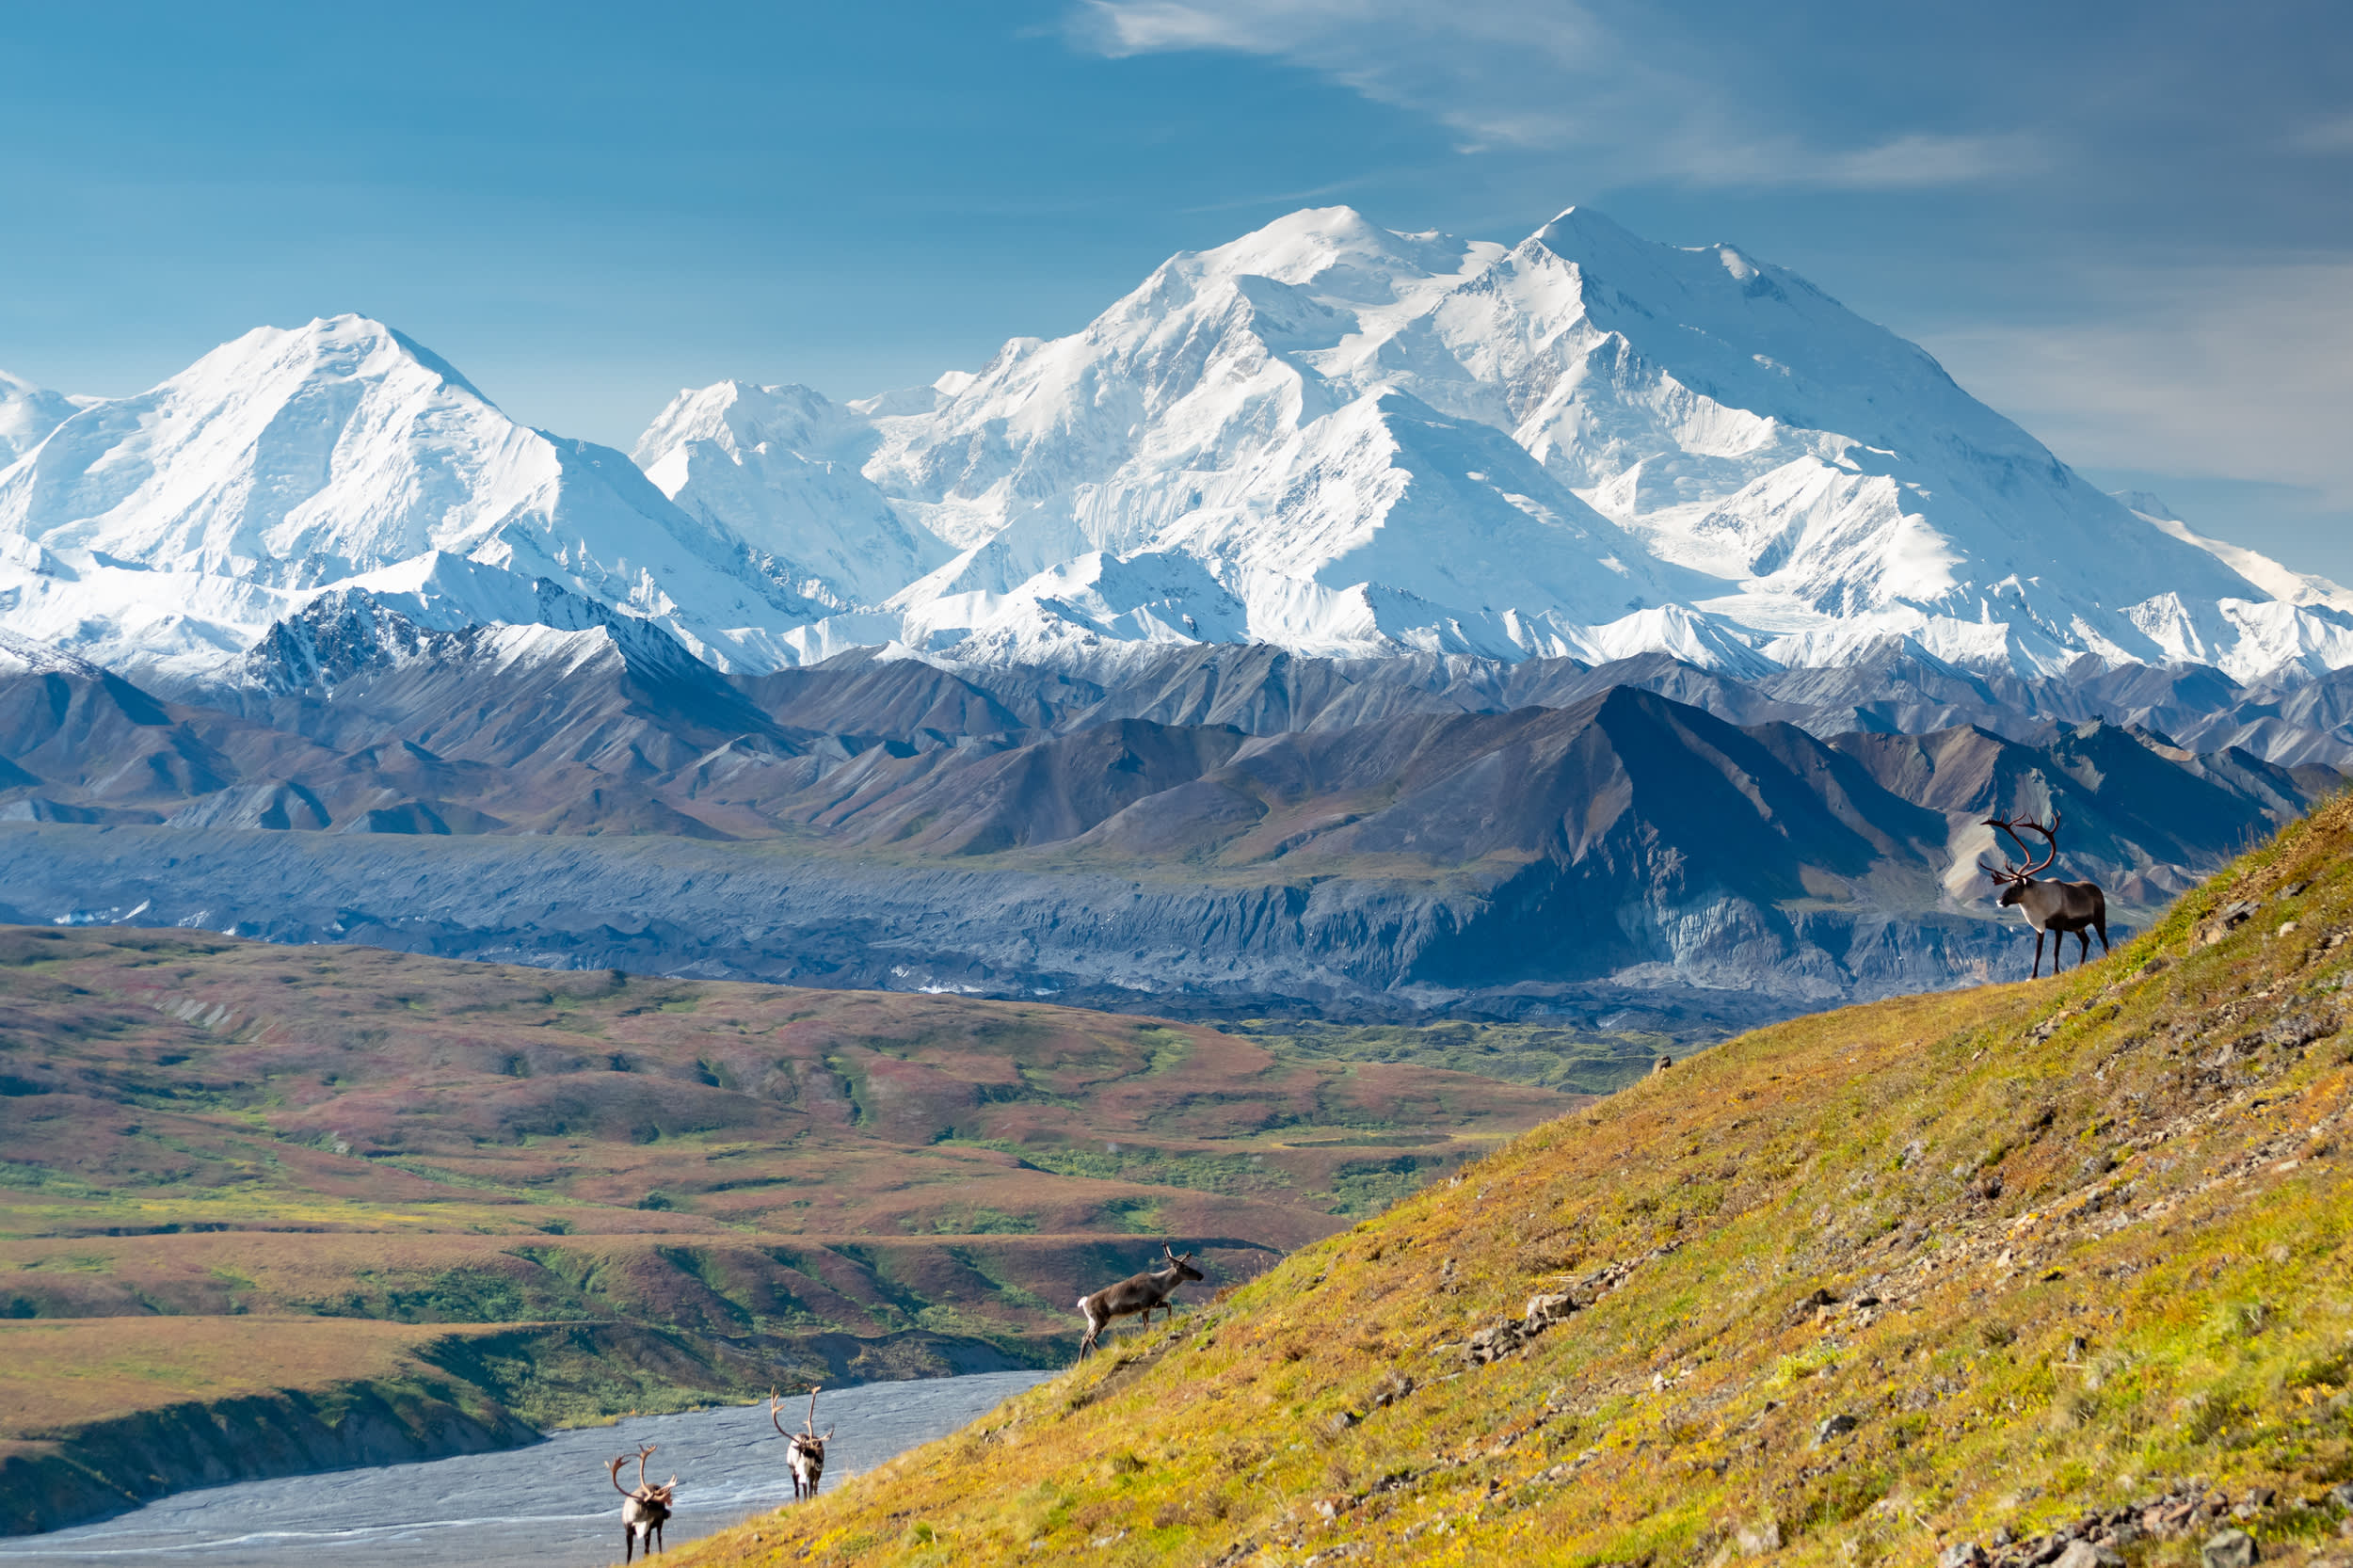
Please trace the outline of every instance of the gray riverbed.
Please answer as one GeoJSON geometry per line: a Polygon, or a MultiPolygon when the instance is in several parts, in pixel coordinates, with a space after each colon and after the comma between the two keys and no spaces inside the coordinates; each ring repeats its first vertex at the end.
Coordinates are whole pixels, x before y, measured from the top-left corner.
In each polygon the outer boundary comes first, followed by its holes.
{"type": "MultiPolygon", "coordinates": [[[[175,1495],[112,1520],[37,1536],[0,1540],[0,1565],[101,1564],[113,1568],[282,1568],[327,1560],[343,1568],[395,1568],[456,1560],[515,1568],[590,1568],[620,1560],[619,1498],[612,1492],[605,1466],[612,1456],[657,1443],[648,1479],[680,1478],[675,1513],[664,1533],[670,1547],[792,1500],[784,1443],[761,1405],[626,1419],[612,1426],[564,1431],[531,1448],[430,1462],[259,1481],[175,1495]]],[[[839,1428],[826,1454],[825,1490],[919,1444],[954,1431],[1053,1373],[1022,1370],[847,1387],[820,1396],[817,1425],[839,1428]]]]}

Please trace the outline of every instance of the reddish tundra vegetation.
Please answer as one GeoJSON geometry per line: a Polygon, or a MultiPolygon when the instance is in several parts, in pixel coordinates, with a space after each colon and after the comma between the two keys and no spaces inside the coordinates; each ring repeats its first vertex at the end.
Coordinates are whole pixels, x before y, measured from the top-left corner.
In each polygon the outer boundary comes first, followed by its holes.
{"type": "Polygon", "coordinates": [[[88,1424],[220,1399],[373,1379],[469,1416],[481,1432],[762,1394],[772,1384],[1058,1362],[1076,1343],[1075,1296],[1143,1265],[1168,1240],[1197,1251],[1213,1287],[1242,1278],[1582,1098],[1408,1062],[1353,1061],[1197,1026],[1045,1005],[512,968],[347,948],[291,948],[178,932],[0,928],[0,1350],[63,1345],[104,1376],[0,1380],[0,1438],[10,1453],[70,1457],[88,1424]],[[301,1333],[241,1335],[244,1357],[183,1353],[222,1320],[301,1322],[301,1333]]]}

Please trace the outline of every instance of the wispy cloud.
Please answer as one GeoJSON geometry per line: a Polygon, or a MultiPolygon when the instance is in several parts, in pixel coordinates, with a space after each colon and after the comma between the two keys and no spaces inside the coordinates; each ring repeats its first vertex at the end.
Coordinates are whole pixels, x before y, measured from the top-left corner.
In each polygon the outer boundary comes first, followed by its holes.
{"type": "Polygon", "coordinates": [[[2197,267],[2153,274],[2114,273],[2092,280],[2111,308],[2096,320],[1974,329],[1927,338],[1927,344],[1973,392],[2012,415],[2070,460],[2089,465],[2283,483],[2308,488],[2335,507],[2353,507],[2353,444],[2344,440],[2344,409],[2353,406],[2352,261],[2322,260],[2197,267]]]}
{"type": "Polygon", "coordinates": [[[1964,184],[2017,175],[2047,162],[2046,152],[2023,132],[1954,135],[1913,129],[1842,147],[1762,132],[1742,108],[1737,83],[1708,80],[1687,66],[1665,64],[1676,52],[1644,42],[1581,0],[1083,0],[1070,25],[1079,45],[1113,57],[1171,51],[1223,50],[1273,58],[1317,72],[1374,101],[1424,115],[1455,134],[1463,150],[1577,151],[1603,155],[1618,179],[1665,179],[1715,186],[1896,189],[1964,184]]]}
{"type": "Polygon", "coordinates": [[[1186,214],[1207,214],[1236,211],[1256,211],[1270,207],[1308,203],[1363,189],[1377,184],[1382,177],[1370,174],[1310,186],[1280,191],[1260,191],[1228,200],[1188,206],[1176,210],[1186,214]]]}
{"type": "Polygon", "coordinates": [[[2310,153],[2328,154],[2353,153],[2353,113],[2314,121],[2300,127],[2289,136],[2287,144],[2294,151],[2310,153]]]}

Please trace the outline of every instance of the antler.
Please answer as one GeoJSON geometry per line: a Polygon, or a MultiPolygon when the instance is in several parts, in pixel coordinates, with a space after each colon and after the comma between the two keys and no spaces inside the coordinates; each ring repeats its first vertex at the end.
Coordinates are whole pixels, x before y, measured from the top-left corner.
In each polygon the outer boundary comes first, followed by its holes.
{"type": "Polygon", "coordinates": [[[619,1487],[617,1480],[618,1470],[628,1462],[628,1455],[615,1457],[609,1464],[610,1479],[615,1489],[626,1497],[633,1495],[630,1491],[619,1487]]]}
{"type": "Polygon", "coordinates": [[[1982,824],[1998,829],[2011,839],[2029,864],[2010,865],[2006,862],[2004,870],[1998,872],[1980,860],[1980,866],[1997,880],[2024,882],[2048,868],[2056,856],[2056,835],[2063,821],[2063,814],[2056,812],[2048,827],[2030,819],[1986,819],[1982,824]],[[2038,834],[2046,840],[2046,848],[2040,860],[2034,859],[2034,854],[2020,835],[2021,829],[2038,834]]]}
{"type": "MultiPolygon", "coordinates": [[[[2041,860],[2025,868],[2025,875],[2031,876],[2048,868],[2056,857],[2056,835],[2063,821],[2063,816],[2056,811],[2048,827],[2028,819],[2021,819],[2016,825],[2041,836],[2046,840],[2046,849],[2041,860]]],[[[2020,840],[2022,850],[2025,844],[2020,840]]]]}
{"type": "Polygon", "coordinates": [[[646,1486],[646,1466],[647,1461],[658,1445],[642,1445],[638,1455],[639,1474],[639,1486],[642,1491],[646,1486]]]}
{"type": "Polygon", "coordinates": [[[814,1436],[813,1417],[817,1396],[822,1390],[821,1385],[811,1387],[808,1411],[805,1418],[805,1430],[808,1435],[814,1436]]]}
{"type": "Polygon", "coordinates": [[[776,1391],[772,1387],[770,1410],[772,1424],[781,1436],[789,1437],[792,1435],[782,1428],[779,1416],[781,1402],[776,1391]]]}

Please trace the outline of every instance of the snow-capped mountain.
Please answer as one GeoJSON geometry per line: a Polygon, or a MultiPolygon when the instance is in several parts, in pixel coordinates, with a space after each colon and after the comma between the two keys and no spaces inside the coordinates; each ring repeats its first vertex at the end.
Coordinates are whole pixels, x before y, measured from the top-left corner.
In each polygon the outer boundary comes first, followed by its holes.
{"type": "Polygon", "coordinates": [[[2121,491],[2111,493],[2137,515],[2168,535],[2211,553],[2234,571],[2281,602],[2303,606],[2324,606],[2353,613],[2353,590],[2322,576],[2297,572],[2252,550],[2199,534],[2160,498],[2147,491],[2121,491]]]}
{"type": "MultiPolygon", "coordinates": [[[[1367,655],[1405,649],[1609,658],[1656,648],[1719,669],[1842,664],[1893,636],[1963,664],[2046,674],[2089,653],[2108,663],[2213,663],[2244,679],[2353,664],[2353,609],[2251,552],[2212,548],[2096,490],[2015,424],[1967,395],[1929,356],[1790,274],[1732,248],[1656,246],[1585,209],[1572,209],[1514,248],[1389,232],[1342,208],[1300,212],[1220,248],[1176,257],[1080,332],[1053,342],[1016,338],[981,371],[868,403],[797,414],[836,463],[853,457],[902,517],[959,552],[872,613],[839,616],[790,640],[805,658],[890,639],[960,662],[1064,658],[1151,639],[1260,640],[1312,653],[1367,655]],[[872,434],[843,434],[847,413],[865,414],[872,434]]],[[[704,481],[664,487],[691,507],[704,481]]],[[[639,453],[667,462],[660,425],[639,453]]]]}
{"type": "Polygon", "coordinates": [[[8,628],[72,648],[110,666],[198,676],[231,660],[318,594],[355,586],[386,595],[427,627],[535,620],[541,581],[659,623],[714,664],[774,664],[765,639],[821,612],[767,571],[739,537],[673,506],[623,454],[516,424],[439,357],[381,324],[348,314],[289,330],[261,328],[223,346],[152,391],[75,409],[0,474],[0,600],[8,628]]]}
{"type": "Polygon", "coordinates": [[[66,395],[37,386],[0,371],[0,468],[37,445],[78,408],[97,400],[66,395]]]}
{"type": "Polygon", "coordinates": [[[1219,248],[1176,256],[1076,334],[1011,341],[981,370],[844,405],[800,387],[728,382],[678,395],[626,457],[513,423],[448,364],[390,328],[355,316],[248,334],[146,394],[61,411],[54,394],[0,387],[0,415],[24,450],[0,472],[0,626],[117,666],[216,676],[320,593],[364,590],[424,628],[545,620],[549,602],[586,600],[654,621],[721,669],[755,672],[894,644],[945,664],[1100,663],[1187,642],[1262,642],[1314,655],[1568,655],[1592,663],[1657,651],[1733,676],[1854,663],[1895,640],[1951,664],[2035,677],[2091,656],[2105,664],[2212,664],[2241,680],[2305,677],[2353,664],[2353,596],[2093,489],[2025,432],[1967,395],[1924,353],[1787,272],[1727,246],[1669,248],[1574,208],[1514,247],[1393,232],[1342,208],[1301,211],[1219,248]]]}
{"type": "Polygon", "coordinates": [[[732,533],[759,553],[769,571],[794,585],[805,598],[838,610],[879,603],[947,560],[950,550],[919,523],[906,523],[860,467],[877,440],[872,424],[807,388],[727,381],[696,392],[682,392],[641,437],[632,455],[657,488],[708,525],[732,533]]]}

